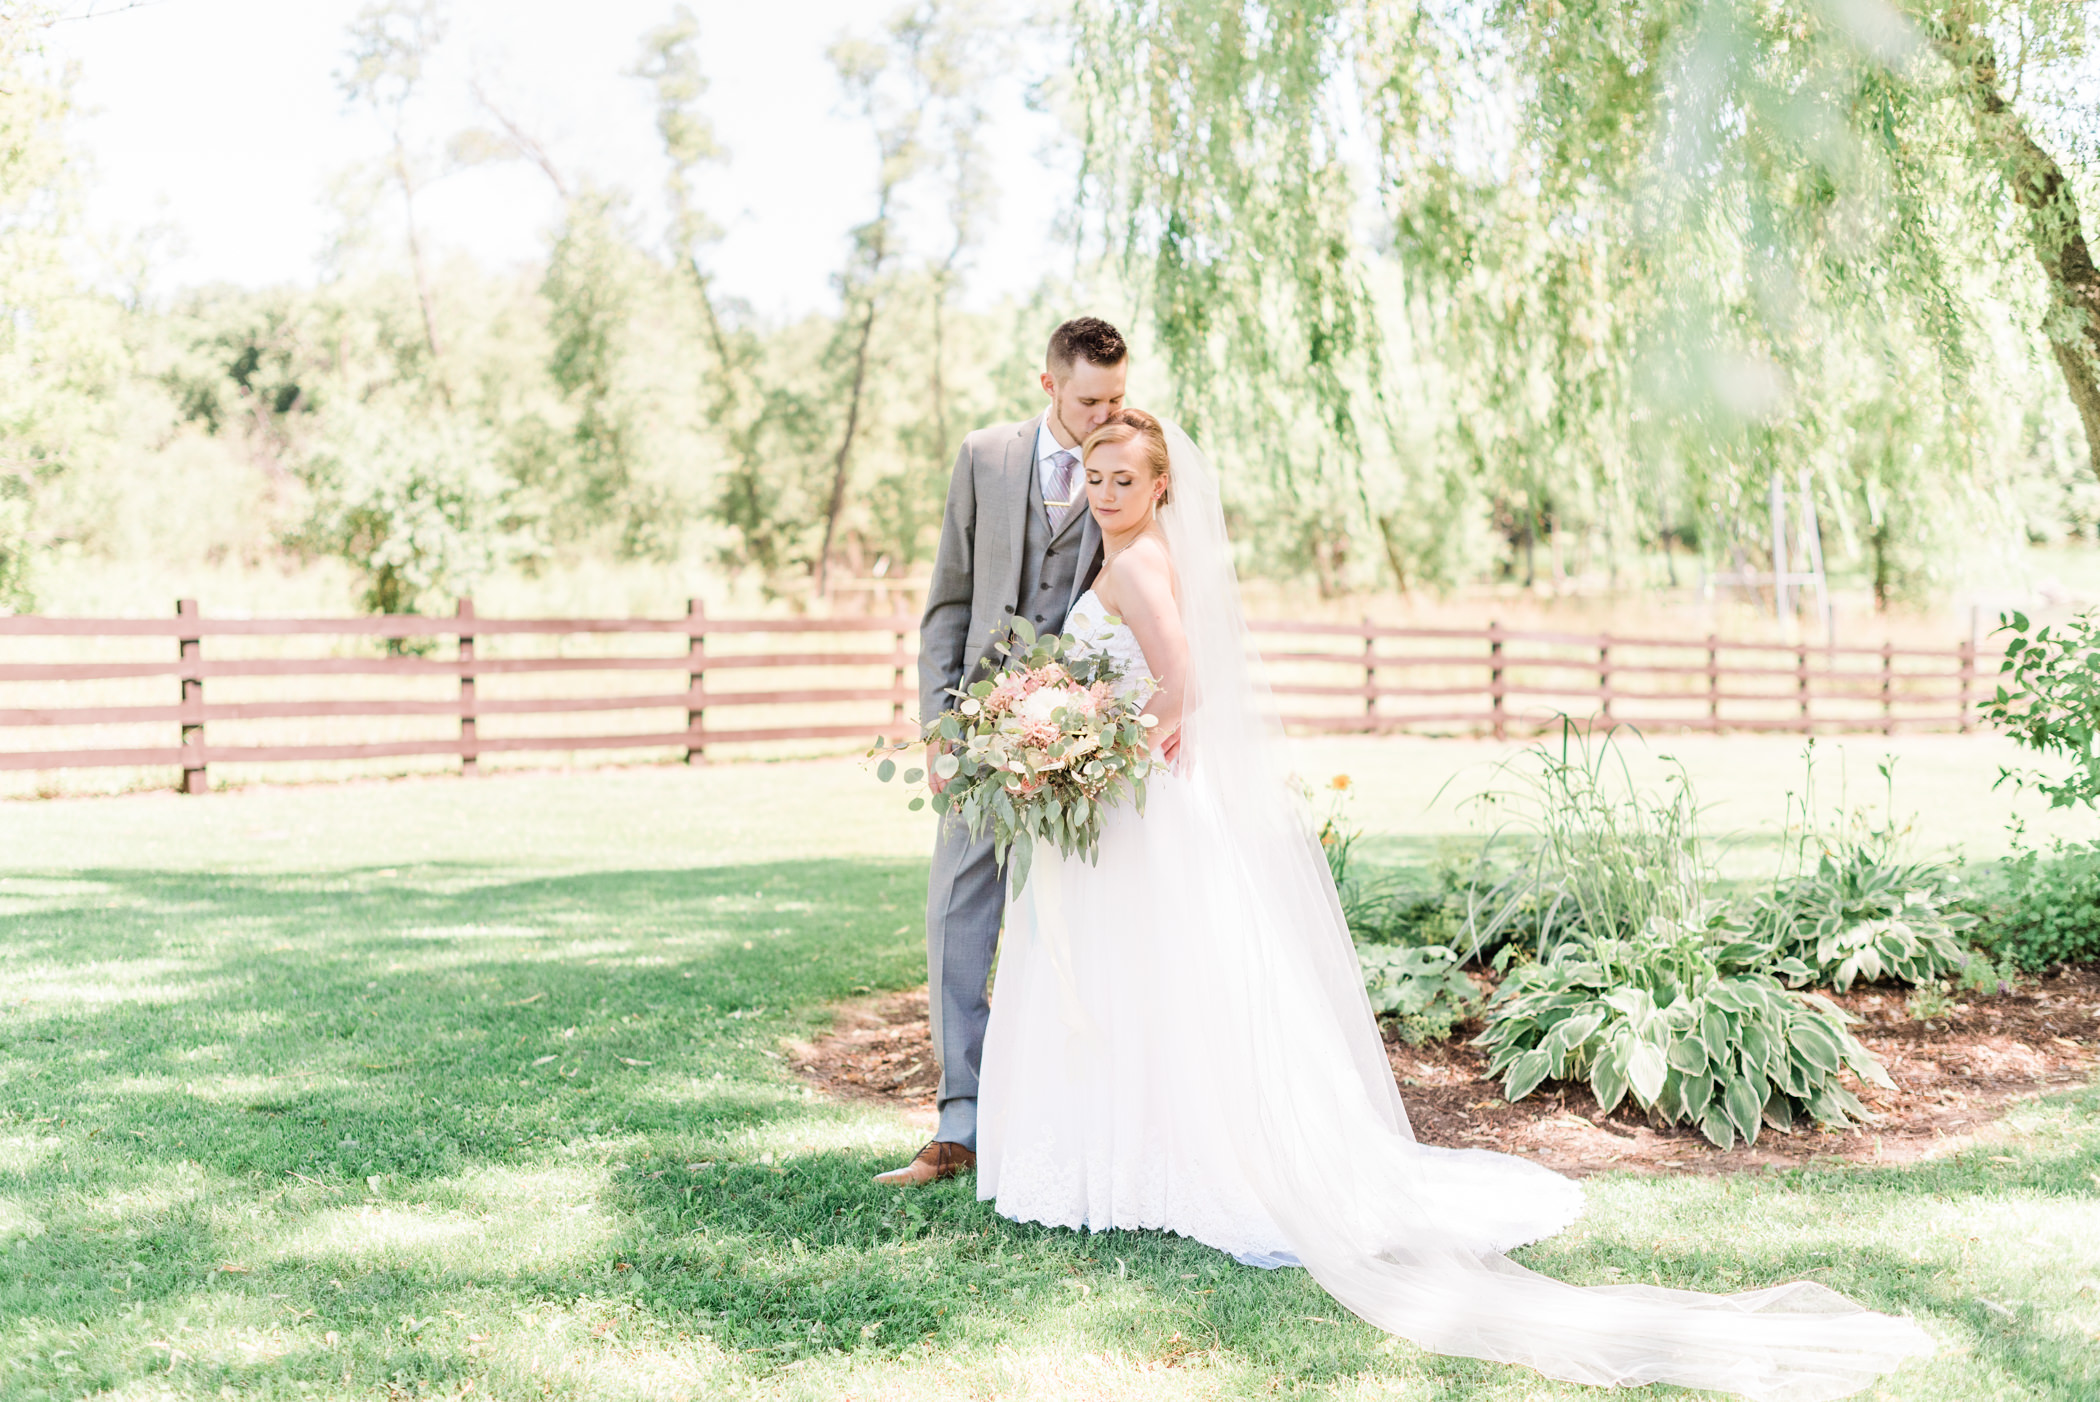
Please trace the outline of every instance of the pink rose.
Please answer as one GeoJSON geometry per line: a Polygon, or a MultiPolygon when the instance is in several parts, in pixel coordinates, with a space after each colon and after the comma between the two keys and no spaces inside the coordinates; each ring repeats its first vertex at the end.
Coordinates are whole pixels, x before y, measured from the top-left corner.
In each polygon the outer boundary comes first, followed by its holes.
{"type": "Polygon", "coordinates": [[[1017,680],[1008,680],[995,687],[985,698],[983,704],[987,712],[996,715],[1008,713],[1017,706],[1025,693],[1023,685],[1017,680]]]}

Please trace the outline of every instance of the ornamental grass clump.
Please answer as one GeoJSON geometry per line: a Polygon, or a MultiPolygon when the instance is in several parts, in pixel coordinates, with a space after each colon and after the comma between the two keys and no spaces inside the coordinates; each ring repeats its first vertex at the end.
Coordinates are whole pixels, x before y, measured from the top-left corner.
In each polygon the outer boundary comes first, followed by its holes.
{"type": "Polygon", "coordinates": [[[1705,918],[1711,874],[1701,849],[1696,801],[1689,776],[1677,762],[1660,794],[1637,786],[1611,731],[1595,742],[1564,718],[1559,744],[1538,744],[1496,768],[1517,783],[1488,791],[1477,802],[1503,816],[1478,859],[1478,874],[1465,893],[1464,941],[1469,953],[1505,967],[1516,956],[1544,961],[1562,942],[1633,935],[1652,928],[1681,928],[1705,918]],[[1516,849],[1515,868],[1496,878],[1497,847],[1506,844],[1516,849]]]}

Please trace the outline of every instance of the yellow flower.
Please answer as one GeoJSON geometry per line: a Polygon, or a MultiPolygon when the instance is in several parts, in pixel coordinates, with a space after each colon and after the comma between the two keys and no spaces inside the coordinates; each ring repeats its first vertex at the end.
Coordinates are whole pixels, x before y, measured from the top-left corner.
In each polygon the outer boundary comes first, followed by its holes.
{"type": "Polygon", "coordinates": [[[1338,791],[1346,791],[1351,787],[1352,779],[1346,774],[1336,774],[1331,781],[1331,787],[1338,791]]]}

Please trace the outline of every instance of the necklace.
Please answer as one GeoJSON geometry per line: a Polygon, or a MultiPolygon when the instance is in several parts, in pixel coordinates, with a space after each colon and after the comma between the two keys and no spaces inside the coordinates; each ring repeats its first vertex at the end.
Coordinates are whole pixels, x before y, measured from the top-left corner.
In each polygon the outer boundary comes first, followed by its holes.
{"type": "Polygon", "coordinates": [[[1104,541],[1104,553],[1100,573],[1105,573],[1118,557],[1151,532],[1152,524],[1148,523],[1147,527],[1139,532],[1124,546],[1112,552],[1108,551],[1104,541]]]}

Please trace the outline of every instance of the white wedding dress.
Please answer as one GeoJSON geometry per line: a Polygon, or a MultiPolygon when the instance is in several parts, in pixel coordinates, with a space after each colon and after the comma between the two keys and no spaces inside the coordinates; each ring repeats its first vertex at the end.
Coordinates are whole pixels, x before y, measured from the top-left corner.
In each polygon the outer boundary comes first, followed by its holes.
{"type": "MultiPolygon", "coordinates": [[[[1221,1074],[1216,1042],[1228,1029],[1216,987],[1204,970],[1230,944],[1217,938],[1222,925],[1246,920],[1254,908],[1235,880],[1221,815],[1201,788],[1161,769],[1150,778],[1144,814],[1125,803],[1107,812],[1097,864],[1040,845],[1023,889],[1009,905],[980,1073],[977,1190],[1008,1218],[1074,1228],[1166,1229],[1259,1265],[1299,1264],[1289,1241],[1239,1167],[1233,1141],[1249,1131],[1242,1090],[1221,1074]]],[[[1581,1213],[1581,1195],[1575,1183],[1525,1160],[1493,1152],[1422,1147],[1418,1151],[1442,1207],[1465,1227],[1464,1245],[1499,1252],[1555,1234],[1581,1213]]],[[[1276,1012],[1294,1025],[1293,1048],[1308,1074],[1353,1084],[1357,1079],[1318,989],[1278,987],[1276,1012]]],[[[1109,622],[1091,590],[1075,604],[1065,630],[1114,657],[1125,679],[1119,689],[1143,695],[1149,668],[1129,627],[1109,622]]],[[[1379,1129],[1389,1136],[1405,1124],[1380,1118],[1379,1129]]]]}
{"type": "MultiPolygon", "coordinates": [[[[1559,1231],[1582,1211],[1575,1184],[1519,1157],[1419,1145],[1411,1134],[1322,853],[1282,776],[1280,734],[1248,642],[1213,472],[1193,443],[1169,425],[1174,503],[1161,511],[1191,657],[1179,773],[1154,772],[1142,815],[1126,803],[1108,811],[1096,862],[1039,847],[1024,886],[1008,903],[979,1084],[977,1192],[1006,1217],[1068,1228],[1171,1230],[1258,1266],[1300,1265],[1358,1316],[1433,1351],[1523,1364],[1555,1378],[1607,1387],[1664,1382],[1778,1402],[1815,1402],[1850,1395],[1934,1345],[1915,1322],[1869,1311],[1823,1286],[1800,1281],[1724,1297],[1639,1285],[1575,1287],[1526,1270],[1501,1253],[1559,1231]]],[[[1148,673],[1137,641],[1088,591],[1074,607],[1065,630],[1112,654],[1130,679],[1148,673]]]]}

